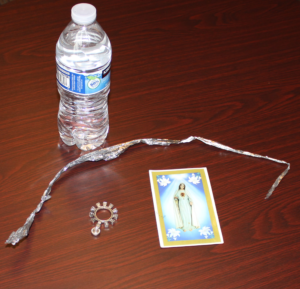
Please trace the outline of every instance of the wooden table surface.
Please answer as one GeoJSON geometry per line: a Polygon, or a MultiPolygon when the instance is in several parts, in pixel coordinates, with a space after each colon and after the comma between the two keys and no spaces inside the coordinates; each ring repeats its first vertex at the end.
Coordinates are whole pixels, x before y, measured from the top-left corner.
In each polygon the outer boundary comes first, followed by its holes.
{"type": "Polygon", "coordinates": [[[300,98],[300,1],[292,0],[245,1],[241,0],[163,0],[141,1],[135,0],[89,1],[97,7],[98,15],[97,19],[110,38],[113,49],[111,88],[109,99],[110,132],[104,146],[109,146],[140,138],[158,138],[181,139],[194,135],[217,141],[232,147],[291,162],[291,169],[269,200],[264,199],[272,183],[287,166],[216,149],[198,142],[167,147],[138,145],[129,149],[117,159],[105,162],[85,163],[67,172],[53,187],[51,200],[47,201],[32,226],[29,236],[14,247],[4,244],[10,233],[20,227],[38,203],[49,182],[62,167],[84,153],[74,146],[68,147],[59,140],[57,125],[57,115],[59,100],[56,83],[55,45],[60,34],[70,20],[70,9],[78,1],[22,0],[0,0],[1,43],[0,48],[0,136],[0,241],[0,288],[259,288],[296,288],[300,280],[300,196],[299,192],[300,98]],[[158,169],[173,169],[207,167],[211,182],[225,244],[162,249],[159,244],[148,171],[158,169]],[[89,233],[92,227],[88,215],[91,206],[103,201],[112,202],[119,210],[119,219],[116,224],[97,238],[89,233]]]}

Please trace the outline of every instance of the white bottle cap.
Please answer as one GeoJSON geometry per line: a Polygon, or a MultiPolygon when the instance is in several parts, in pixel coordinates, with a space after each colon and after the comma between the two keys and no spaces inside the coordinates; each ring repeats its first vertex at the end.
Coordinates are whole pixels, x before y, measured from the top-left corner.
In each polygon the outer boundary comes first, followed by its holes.
{"type": "Polygon", "coordinates": [[[82,25],[86,25],[90,24],[95,21],[96,17],[96,9],[93,5],[85,3],[81,3],[72,7],[71,12],[71,16],[73,21],[78,24],[82,25]]]}

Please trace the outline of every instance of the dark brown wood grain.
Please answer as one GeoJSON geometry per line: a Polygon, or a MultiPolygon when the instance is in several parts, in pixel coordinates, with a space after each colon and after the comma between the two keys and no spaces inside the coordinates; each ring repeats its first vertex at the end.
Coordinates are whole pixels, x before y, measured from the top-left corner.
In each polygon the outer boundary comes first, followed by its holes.
{"type": "Polygon", "coordinates": [[[3,244],[10,233],[20,227],[38,203],[43,192],[54,175],[66,164],[82,154],[76,147],[68,147],[59,140],[56,118],[59,100],[55,77],[55,44],[61,32],[70,20],[70,9],[78,1],[14,0],[0,6],[1,41],[0,50],[0,221],[0,284],[0,288],[243,288],[297,288],[299,283],[300,249],[300,197],[299,193],[300,139],[300,2],[295,0],[268,0],[264,1],[216,0],[90,1],[98,10],[98,20],[110,38],[113,49],[111,88],[109,99],[110,131],[104,147],[139,138],[159,138],[182,139],[192,135],[205,137],[233,147],[291,162],[291,169],[269,200],[263,199],[277,176],[285,169],[284,165],[225,152],[197,142],[167,147],[152,147],[140,145],[131,148],[114,161],[83,164],[66,173],[53,187],[52,196],[37,216],[28,237],[14,247],[3,244]],[[225,244],[219,245],[161,249],[159,245],[148,172],[151,169],[207,167],[211,182],[225,244]],[[95,238],[89,233],[92,227],[88,215],[90,207],[100,201],[112,202],[119,210],[119,219],[115,226],[101,232],[101,237],[95,238]]]}

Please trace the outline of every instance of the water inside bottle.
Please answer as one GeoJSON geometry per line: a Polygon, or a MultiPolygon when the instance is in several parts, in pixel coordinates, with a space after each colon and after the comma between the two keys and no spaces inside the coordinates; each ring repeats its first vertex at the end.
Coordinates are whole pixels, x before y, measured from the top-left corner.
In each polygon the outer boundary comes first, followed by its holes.
{"type": "MultiPolygon", "coordinates": [[[[60,136],[67,145],[72,145],[76,144],[81,150],[91,150],[100,146],[104,141],[107,135],[109,127],[108,121],[107,97],[110,90],[110,83],[101,91],[92,95],[83,95],[65,90],[58,83],[58,90],[61,97],[58,116],[58,124],[60,136]]],[[[78,74],[83,73],[91,74],[104,69],[110,64],[112,51],[109,39],[101,27],[96,21],[89,25],[83,26],[75,23],[71,21],[59,38],[56,48],[56,60],[59,66],[68,71],[73,72],[78,74]]]]}

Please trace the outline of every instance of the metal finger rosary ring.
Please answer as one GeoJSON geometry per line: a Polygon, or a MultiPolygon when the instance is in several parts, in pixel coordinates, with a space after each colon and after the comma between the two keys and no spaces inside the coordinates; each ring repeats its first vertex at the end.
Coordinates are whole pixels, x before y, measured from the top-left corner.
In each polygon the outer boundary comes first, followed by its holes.
{"type": "Polygon", "coordinates": [[[104,224],[104,227],[107,228],[109,227],[109,222],[113,225],[118,218],[118,212],[117,208],[112,209],[114,205],[113,204],[109,204],[109,206],[107,206],[107,202],[103,202],[103,204],[101,207],[101,203],[97,203],[96,205],[96,209],[93,205],[91,208],[89,216],[91,217],[91,221],[94,223],[97,222],[97,225],[93,228],[92,228],[91,232],[94,236],[98,236],[100,234],[101,230],[100,231],[101,224],[104,224]],[[108,219],[104,220],[100,219],[97,217],[97,212],[100,210],[105,210],[109,211],[111,215],[110,216],[108,219]]]}

